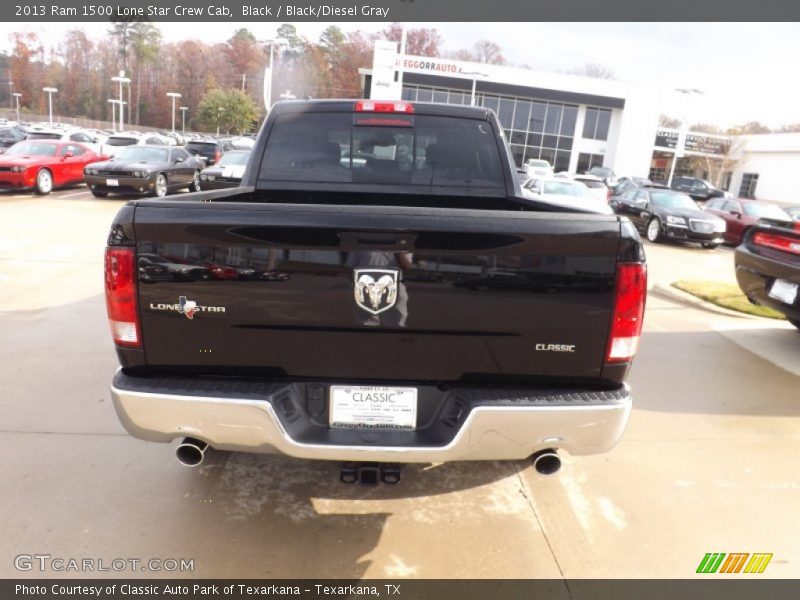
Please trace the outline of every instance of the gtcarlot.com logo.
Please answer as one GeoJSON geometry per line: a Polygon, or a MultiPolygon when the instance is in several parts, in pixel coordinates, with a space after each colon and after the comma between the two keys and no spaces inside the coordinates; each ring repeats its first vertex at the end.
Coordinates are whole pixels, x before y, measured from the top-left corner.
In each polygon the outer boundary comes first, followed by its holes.
{"type": "Polygon", "coordinates": [[[54,557],[49,554],[19,554],[14,559],[14,567],[20,571],[59,572],[135,572],[147,571],[154,572],[194,572],[194,559],[158,558],[143,559],[139,558],[118,558],[110,559],[94,558],[54,557]]]}
{"type": "Polygon", "coordinates": [[[743,573],[752,574],[762,574],[773,557],[773,553],[706,553],[696,570],[697,573],[708,574],[724,573],[729,574],[743,573]]]}

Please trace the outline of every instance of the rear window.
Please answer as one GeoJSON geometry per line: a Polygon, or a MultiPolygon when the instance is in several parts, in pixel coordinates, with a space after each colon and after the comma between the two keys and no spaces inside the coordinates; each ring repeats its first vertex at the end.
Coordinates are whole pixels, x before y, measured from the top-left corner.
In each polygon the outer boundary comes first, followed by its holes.
{"type": "Polygon", "coordinates": [[[61,140],[62,135],[58,133],[35,132],[28,135],[28,139],[34,140],[38,139],[45,140],[61,140]]]}
{"type": "Polygon", "coordinates": [[[580,181],[583,184],[589,188],[599,189],[606,187],[604,183],[600,181],[591,180],[585,179],[577,179],[576,177],[576,181],[580,181]]]}
{"type": "Polygon", "coordinates": [[[504,184],[498,146],[491,126],[485,121],[460,118],[419,115],[392,118],[364,113],[307,113],[279,117],[269,136],[259,176],[261,180],[385,184],[403,184],[415,186],[446,186],[488,188],[502,188],[504,184]]]}
{"type": "Polygon", "coordinates": [[[139,141],[135,138],[121,137],[116,137],[112,136],[107,140],[106,145],[113,146],[128,146],[135,145],[139,141]]]}
{"type": "Polygon", "coordinates": [[[212,143],[191,142],[187,143],[185,147],[187,151],[191,152],[210,153],[215,153],[218,144],[212,143]]]}

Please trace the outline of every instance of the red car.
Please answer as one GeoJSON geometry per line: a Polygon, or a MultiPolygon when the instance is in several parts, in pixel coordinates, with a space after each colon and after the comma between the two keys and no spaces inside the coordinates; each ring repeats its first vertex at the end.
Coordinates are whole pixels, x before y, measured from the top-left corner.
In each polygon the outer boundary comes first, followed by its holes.
{"type": "Polygon", "coordinates": [[[4,154],[0,155],[0,189],[11,190],[33,190],[38,194],[49,194],[53,188],[84,182],[84,168],[87,164],[108,158],[97,154],[81,143],[40,140],[30,140],[20,142],[10,147],[4,154]]]}
{"type": "Polygon", "coordinates": [[[791,217],[778,204],[757,200],[740,198],[736,199],[715,198],[703,206],[703,210],[718,216],[726,221],[726,231],[724,235],[725,242],[735,245],[741,244],[745,232],[763,218],[791,221],[791,217]]]}

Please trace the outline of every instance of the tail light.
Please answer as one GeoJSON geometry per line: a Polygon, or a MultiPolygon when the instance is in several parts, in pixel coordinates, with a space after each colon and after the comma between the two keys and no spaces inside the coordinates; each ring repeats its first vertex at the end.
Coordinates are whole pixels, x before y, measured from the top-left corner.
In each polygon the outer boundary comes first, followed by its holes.
{"type": "Polygon", "coordinates": [[[647,280],[646,263],[619,263],[615,287],[615,296],[610,335],[606,360],[608,363],[627,362],[633,358],[637,350],[642,327],[646,295],[647,280]]]}
{"type": "Polygon", "coordinates": [[[214,157],[214,162],[215,164],[219,162],[221,158],[221,153],[218,149],[217,151],[216,149],[214,157]]]}
{"type": "MultiPolygon", "coordinates": [[[[800,256],[800,239],[793,239],[779,234],[767,233],[758,230],[753,237],[753,243],[756,245],[786,252],[800,256]]],[[[800,232],[800,224],[793,226],[800,232]]]]}
{"type": "Polygon", "coordinates": [[[137,348],[141,346],[141,340],[137,301],[135,258],[135,249],[128,247],[110,247],[106,249],[105,262],[105,286],[107,311],[113,339],[116,344],[123,346],[137,348]]]}
{"type": "Polygon", "coordinates": [[[413,104],[407,102],[397,101],[382,101],[360,100],[355,103],[354,112],[361,112],[394,113],[414,114],[414,109],[413,104]]]}

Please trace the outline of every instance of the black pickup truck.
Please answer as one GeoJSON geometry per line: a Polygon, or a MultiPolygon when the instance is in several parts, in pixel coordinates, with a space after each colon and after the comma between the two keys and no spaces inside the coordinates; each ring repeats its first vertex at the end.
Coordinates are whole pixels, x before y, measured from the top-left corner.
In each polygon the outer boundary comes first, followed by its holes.
{"type": "Polygon", "coordinates": [[[638,344],[646,294],[646,267],[640,237],[627,219],[528,200],[522,195],[508,147],[494,112],[483,108],[364,100],[277,103],[262,128],[240,188],[186,194],[176,198],[131,201],[115,216],[106,251],[107,310],[120,364],[111,390],[120,421],[133,436],[158,443],[182,439],[177,456],[184,464],[199,465],[206,447],[374,464],[534,457],[539,472],[555,472],[560,464],[556,449],[580,455],[607,451],[620,439],[630,415],[631,397],[625,381],[638,344]]]}

